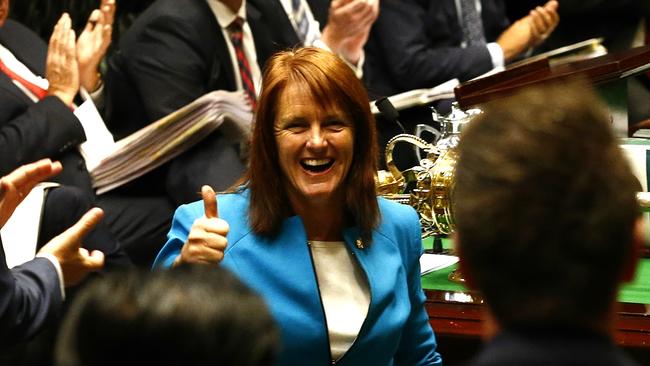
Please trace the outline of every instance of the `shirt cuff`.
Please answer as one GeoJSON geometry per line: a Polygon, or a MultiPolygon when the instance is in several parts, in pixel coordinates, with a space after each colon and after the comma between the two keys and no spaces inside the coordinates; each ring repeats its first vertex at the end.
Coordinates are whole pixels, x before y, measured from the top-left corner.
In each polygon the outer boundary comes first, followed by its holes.
{"type": "Polygon", "coordinates": [[[59,284],[61,295],[63,300],[65,300],[65,291],[64,280],[62,270],[59,262],[57,258],[53,255],[49,253],[40,253],[35,256],[38,257],[45,258],[51,262],[55,268],[59,280],[59,284]]]}
{"type": "Polygon", "coordinates": [[[505,64],[503,51],[499,45],[495,42],[491,42],[486,45],[491,58],[492,62],[494,68],[501,67],[503,67],[505,64]]]}
{"type": "Polygon", "coordinates": [[[85,101],[88,95],[98,109],[102,108],[104,103],[104,83],[102,83],[100,78],[100,84],[98,88],[94,91],[93,92],[89,92],[81,93],[82,97],[85,101]]]}

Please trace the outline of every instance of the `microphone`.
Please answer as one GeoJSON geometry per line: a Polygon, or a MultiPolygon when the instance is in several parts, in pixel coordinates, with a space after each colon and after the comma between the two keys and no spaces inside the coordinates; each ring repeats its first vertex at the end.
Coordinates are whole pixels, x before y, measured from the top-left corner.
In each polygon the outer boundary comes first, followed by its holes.
{"type": "Polygon", "coordinates": [[[383,97],[375,101],[375,105],[382,115],[388,122],[392,122],[398,125],[403,134],[407,133],[404,127],[398,120],[399,114],[398,112],[388,98],[389,97],[383,97]]]}

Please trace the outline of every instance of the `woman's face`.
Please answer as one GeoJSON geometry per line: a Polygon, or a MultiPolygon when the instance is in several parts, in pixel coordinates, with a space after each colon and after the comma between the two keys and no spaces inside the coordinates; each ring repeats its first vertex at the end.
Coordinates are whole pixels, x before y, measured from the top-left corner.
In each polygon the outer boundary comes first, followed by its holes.
{"type": "Polygon", "coordinates": [[[306,207],[314,205],[343,203],[343,185],[351,165],[354,151],[354,130],[352,122],[343,109],[336,106],[327,106],[317,103],[307,88],[299,85],[289,85],[284,91],[280,92],[277,112],[274,127],[280,166],[288,186],[287,190],[291,204],[306,207]]]}

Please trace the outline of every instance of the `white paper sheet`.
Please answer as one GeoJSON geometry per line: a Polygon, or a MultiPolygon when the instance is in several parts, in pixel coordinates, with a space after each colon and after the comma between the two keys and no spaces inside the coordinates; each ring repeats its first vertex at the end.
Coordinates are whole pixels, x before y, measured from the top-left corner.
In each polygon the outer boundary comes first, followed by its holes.
{"type": "Polygon", "coordinates": [[[422,275],[445,268],[454,264],[458,262],[458,257],[449,255],[424,253],[420,258],[420,271],[422,275]]]}

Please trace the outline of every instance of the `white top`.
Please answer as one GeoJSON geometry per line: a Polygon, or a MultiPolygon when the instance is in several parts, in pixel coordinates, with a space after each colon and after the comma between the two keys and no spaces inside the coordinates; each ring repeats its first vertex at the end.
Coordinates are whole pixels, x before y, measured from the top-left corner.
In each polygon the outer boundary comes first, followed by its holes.
{"type": "MultiPolygon", "coordinates": [[[[217,0],[206,0],[209,6],[214,14],[224,36],[232,64],[236,82],[237,90],[243,90],[242,82],[240,77],[239,66],[237,61],[237,57],[228,32],[227,28],[238,16],[246,21],[246,0],[242,0],[242,4],[238,12],[234,13],[224,4],[217,0]]],[[[243,47],[245,55],[250,66],[251,75],[254,83],[255,92],[259,94],[261,79],[261,71],[258,62],[252,32],[247,22],[245,21],[242,28],[243,32],[243,47]]]]}
{"type": "Polygon", "coordinates": [[[362,269],[353,255],[347,248],[344,242],[310,241],[310,247],[327,324],[332,360],[338,360],[351,347],[359,332],[366,317],[370,303],[370,293],[367,279],[362,269]]]}

